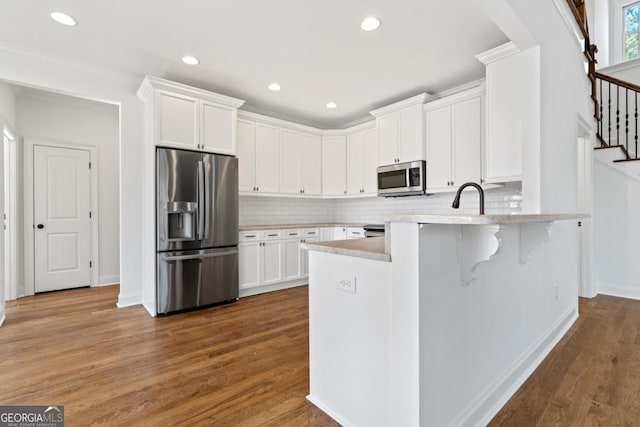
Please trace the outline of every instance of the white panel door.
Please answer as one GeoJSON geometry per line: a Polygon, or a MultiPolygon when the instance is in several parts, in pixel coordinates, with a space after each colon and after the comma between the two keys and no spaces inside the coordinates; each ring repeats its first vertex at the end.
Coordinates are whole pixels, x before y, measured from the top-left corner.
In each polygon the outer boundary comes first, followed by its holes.
{"type": "Polygon", "coordinates": [[[342,136],[334,137],[323,137],[322,147],[323,151],[322,162],[323,195],[330,196],[344,196],[346,193],[346,138],[342,136]]]}
{"type": "Polygon", "coordinates": [[[380,117],[377,121],[379,152],[379,165],[389,165],[395,163],[398,157],[398,126],[397,113],[392,113],[382,117],[380,117]]]}
{"type": "Polygon", "coordinates": [[[90,155],[88,151],[35,145],[34,150],[34,263],[35,293],[90,285],[91,238],[90,233],[90,155]]]}
{"type": "Polygon", "coordinates": [[[200,140],[207,152],[211,152],[232,155],[236,155],[236,143],[233,130],[235,122],[235,109],[218,105],[204,101],[200,101],[201,109],[201,128],[200,140]]]}
{"type": "Polygon", "coordinates": [[[240,243],[238,246],[239,274],[239,288],[247,288],[259,285],[261,272],[260,269],[260,263],[261,259],[260,255],[261,249],[261,242],[250,242],[246,243],[240,243]]]}
{"type": "Polygon", "coordinates": [[[258,192],[265,193],[275,193],[279,192],[279,129],[275,127],[256,123],[255,128],[256,178],[256,186],[258,192]]]}
{"type": "Polygon", "coordinates": [[[301,194],[302,187],[300,173],[300,133],[285,129],[281,129],[280,132],[280,177],[280,193],[291,194],[301,194]]]}
{"type": "Polygon", "coordinates": [[[275,241],[266,241],[262,242],[262,270],[263,276],[262,284],[267,284],[282,281],[282,241],[279,240],[275,241]]]}
{"type": "Polygon", "coordinates": [[[426,155],[427,172],[426,185],[429,190],[444,189],[451,188],[451,107],[447,106],[426,113],[426,135],[427,157],[426,155]]]}
{"type": "Polygon", "coordinates": [[[283,280],[289,280],[299,278],[301,275],[301,256],[300,245],[301,241],[298,237],[297,239],[289,239],[283,241],[283,247],[284,269],[283,280]]]}
{"type": "MultiPolygon", "coordinates": [[[[3,322],[5,317],[5,299],[6,291],[5,287],[10,285],[5,279],[5,261],[9,254],[5,252],[5,223],[3,219],[0,223],[0,326],[3,322]]],[[[5,158],[5,147],[8,143],[3,135],[0,135],[2,143],[0,146],[0,215],[3,215],[8,206],[5,207],[5,196],[4,192],[5,184],[4,180],[5,178],[5,158]]],[[[4,129],[0,126],[0,130],[4,129]]]]}
{"type": "Polygon", "coordinates": [[[398,128],[399,150],[398,157],[401,162],[420,160],[425,159],[424,146],[423,115],[423,106],[421,104],[402,110],[398,112],[398,128]]]}
{"type": "Polygon", "coordinates": [[[255,130],[253,122],[239,119],[237,121],[237,150],[239,174],[239,192],[251,192],[255,191],[255,130]]]}
{"type": "Polygon", "coordinates": [[[363,132],[363,156],[364,160],[363,181],[363,189],[365,194],[373,195],[377,194],[377,177],[378,155],[378,148],[377,133],[376,128],[363,132]]]}
{"type": "Polygon", "coordinates": [[[453,105],[452,108],[452,139],[453,165],[452,178],[456,187],[466,182],[475,182],[480,183],[481,175],[481,99],[478,97],[453,105]]]}
{"type": "Polygon", "coordinates": [[[362,194],[363,186],[363,138],[361,133],[360,133],[347,136],[347,195],[358,195],[362,194]]]}
{"type": "Polygon", "coordinates": [[[321,138],[315,135],[301,134],[301,163],[302,169],[301,173],[302,179],[303,191],[305,195],[321,195],[321,184],[322,180],[321,171],[321,159],[322,153],[321,142],[321,138]]]}
{"type": "Polygon", "coordinates": [[[156,104],[157,108],[157,145],[176,146],[187,148],[195,148],[198,143],[198,100],[194,98],[162,91],[158,91],[156,104]]]}

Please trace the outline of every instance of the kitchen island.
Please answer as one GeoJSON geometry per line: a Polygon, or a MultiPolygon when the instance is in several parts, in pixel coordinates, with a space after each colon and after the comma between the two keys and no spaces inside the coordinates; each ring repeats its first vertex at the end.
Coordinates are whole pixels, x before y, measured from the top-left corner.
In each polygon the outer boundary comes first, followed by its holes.
{"type": "Polygon", "coordinates": [[[407,215],[384,218],[389,224],[385,241],[360,242],[358,249],[337,242],[309,244],[310,392],[308,399],[340,423],[347,426],[418,426],[485,425],[505,403],[563,336],[578,316],[579,248],[577,220],[585,215],[550,214],[546,215],[407,215]]]}

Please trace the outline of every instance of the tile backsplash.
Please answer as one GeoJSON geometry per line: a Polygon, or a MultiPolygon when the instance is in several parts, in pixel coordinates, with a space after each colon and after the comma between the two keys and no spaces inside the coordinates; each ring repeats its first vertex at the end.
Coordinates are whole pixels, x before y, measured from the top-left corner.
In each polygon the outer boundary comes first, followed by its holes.
{"type": "MultiPolygon", "coordinates": [[[[474,189],[464,190],[461,200],[461,207],[458,211],[451,207],[455,193],[436,194],[429,196],[398,198],[384,198],[378,197],[347,199],[311,199],[245,196],[240,196],[240,225],[323,223],[328,222],[362,223],[381,222],[381,217],[392,214],[457,213],[478,213],[478,193],[474,189]]],[[[485,213],[503,214],[517,213],[521,211],[521,184],[517,182],[493,189],[485,190],[485,213]]]]}

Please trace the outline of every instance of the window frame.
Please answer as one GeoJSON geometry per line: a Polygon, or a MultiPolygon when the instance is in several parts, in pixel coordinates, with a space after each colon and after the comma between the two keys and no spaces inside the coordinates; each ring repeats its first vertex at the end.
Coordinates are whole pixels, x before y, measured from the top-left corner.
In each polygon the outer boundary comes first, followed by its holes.
{"type": "Polygon", "coordinates": [[[611,65],[632,61],[640,59],[640,57],[632,59],[624,59],[624,46],[625,42],[624,35],[624,19],[623,10],[629,6],[640,2],[639,0],[611,0],[610,5],[610,28],[612,29],[611,33],[610,44],[613,60],[611,65]]]}

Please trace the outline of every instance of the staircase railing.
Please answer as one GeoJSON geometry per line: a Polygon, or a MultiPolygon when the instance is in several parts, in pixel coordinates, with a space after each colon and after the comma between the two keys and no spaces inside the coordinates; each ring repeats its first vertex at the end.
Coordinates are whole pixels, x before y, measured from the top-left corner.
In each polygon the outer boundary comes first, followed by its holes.
{"type": "Polygon", "coordinates": [[[597,72],[595,72],[597,90],[595,101],[600,110],[596,112],[597,128],[596,136],[600,143],[601,147],[618,147],[622,149],[627,160],[639,160],[638,143],[639,136],[638,121],[638,101],[640,90],[640,86],[597,72]]]}

